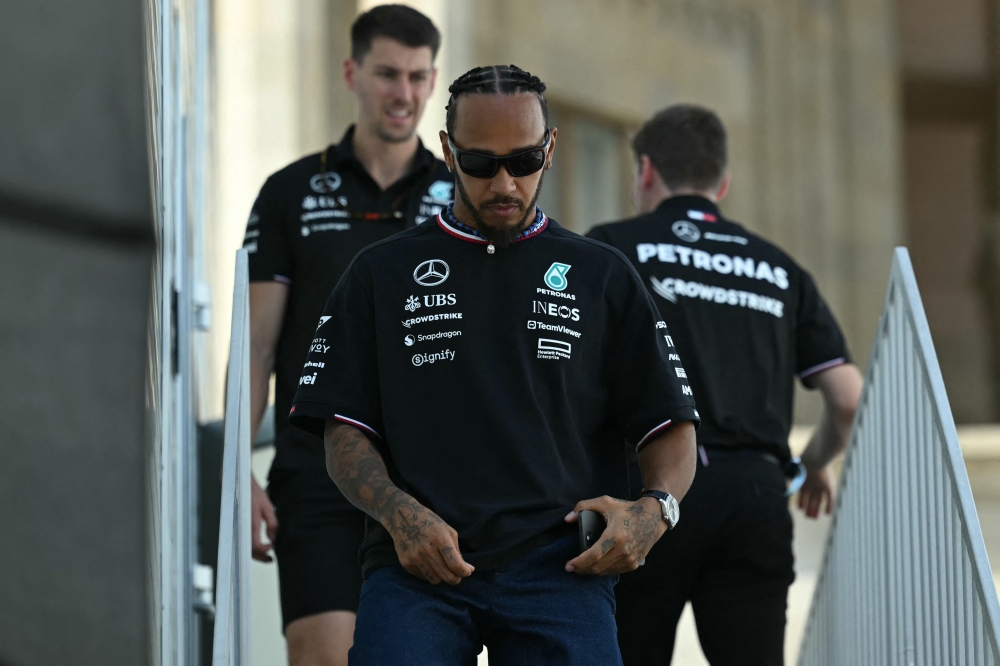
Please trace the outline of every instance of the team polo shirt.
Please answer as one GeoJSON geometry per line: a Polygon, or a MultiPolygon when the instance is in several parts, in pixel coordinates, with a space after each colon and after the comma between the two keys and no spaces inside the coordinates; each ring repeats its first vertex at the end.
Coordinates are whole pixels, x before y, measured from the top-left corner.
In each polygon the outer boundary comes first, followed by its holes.
{"type": "MultiPolygon", "coordinates": [[[[445,164],[420,145],[409,174],[383,192],[355,156],[353,149],[354,128],[350,127],[340,142],[326,149],[326,169],[324,174],[320,152],[306,157],[269,176],[255,201],[248,223],[244,244],[249,253],[249,276],[251,281],[276,281],[291,285],[276,352],[275,369],[275,413],[288,414],[315,326],[328,297],[352,259],[363,248],[434,216],[452,200],[453,179],[445,164]]],[[[276,419],[276,453],[273,469],[290,469],[308,466],[323,469],[322,441],[288,425],[284,417],[276,419]]]]}
{"type": "MultiPolygon", "coordinates": [[[[435,223],[408,230],[361,252],[333,292],[316,329],[290,416],[291,423],[319,436],[327,420],[338,420],[364,430],[380,449],[395,482],[456,529],[464,559],[477,567],[494,568],[565,532],[564,515],[581,499],[626,493],[626,442],[640,448],[673,423],[697,420],[690,388],[668,331],[634,269],[618,251],[569,232],[542,215],[527,237],[489,255],[485,241],[448,223],[439,215],[435,223]]],[[[398,562],[389,534],[374,520],[361,552],[365,570],[398,562]]]]}
{"type": "Polygon", "coordinates": [[[658,306],[684,361],[703,421],[697,437],[701,445],[761,448],[783,459],[789,458],[788,437],[792,422],[795,376],[810,388],[809,376],[850,360],[842,332],[809,274],[779,248],[723,217],[715,205],[703,197],[681,196],[665,200],[654,212],[629,220],[596,227],[587,235],[622,251],[632,262],[658,306]]]}

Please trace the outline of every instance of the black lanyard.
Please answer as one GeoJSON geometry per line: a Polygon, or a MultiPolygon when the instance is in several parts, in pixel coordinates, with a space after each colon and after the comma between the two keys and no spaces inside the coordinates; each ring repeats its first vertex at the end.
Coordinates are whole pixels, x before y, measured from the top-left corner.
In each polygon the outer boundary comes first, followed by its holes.
{"type": "Polygon", "coordinates": [[[324,192],[335,207],[346,213],[346,217],[351,219],[371,221],[401,219],[405,216],[399,209],[403,202],[422,184],[419,180],[412,186],[398,196],[391,205],[391,210],[387,212],[356,212],[349,209],[334,198],[327,181],[327,157],[330,145],[321,153],[321,172],[320,179],[323,185],[324,192]]]}

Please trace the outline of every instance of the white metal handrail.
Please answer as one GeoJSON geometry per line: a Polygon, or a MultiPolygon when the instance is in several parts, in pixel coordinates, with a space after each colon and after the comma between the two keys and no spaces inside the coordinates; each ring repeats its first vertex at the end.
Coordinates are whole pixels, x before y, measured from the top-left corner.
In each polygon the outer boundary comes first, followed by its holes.
{"type": "Polygon", "coordinates": [[[909,666],[999,664],[1000,610],[981,531],[947,396],[910,260],[905,248],[896,248],[886,301],[839,485],[837,505],[798,663],[802,666],[877,664],[909,666]]]}
{"type": "Polygon", "coordinates": [[[221,506],[219,537],[215,629],[213,647],[213,666],[247,666],[252,662],[249,649],[250,567],[250,392],[249,369],[249,302],[248,255],[244,248],[237,252],[232,318],[232,331],[227,383],[221,506]]]}

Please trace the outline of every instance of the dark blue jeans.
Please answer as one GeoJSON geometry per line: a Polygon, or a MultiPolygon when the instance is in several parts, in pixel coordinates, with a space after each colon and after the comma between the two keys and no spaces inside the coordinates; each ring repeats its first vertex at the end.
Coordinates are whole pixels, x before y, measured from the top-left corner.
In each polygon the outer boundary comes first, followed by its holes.
{"type": "Polygon", "coordinates": [[[474,666],[484,644],[488,649],[491,666],[535,665],[610,666],[621,665],[616,633],[614,587],[618,576],[584,576],[565,572],[565,563],[577,554],[577,536],[570,536],[541,547],[502,568],[474,573],[455,587],[444,583],[434,586],[411,575],[399,566],[376,569],[363,584],[354,638],[349,657],[350,666],[474,666]]]}

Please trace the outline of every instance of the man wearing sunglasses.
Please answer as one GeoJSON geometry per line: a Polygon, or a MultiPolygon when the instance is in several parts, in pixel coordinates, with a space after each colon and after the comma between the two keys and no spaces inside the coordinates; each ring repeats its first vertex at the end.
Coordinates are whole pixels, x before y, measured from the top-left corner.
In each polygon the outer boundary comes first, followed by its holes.
{"type": "Polygon", "coordinates": [[[344,80],[359,102],[357,121],[338,143],[292,164],[267,179],[252,209],[244,245],[250,252],[251,403],[255,430],[266,408],[270,373],[275,371],[276,451],[266,494],[254,479],[252,487],[252,555],[259,561],[269,561],[272,544],[278,564],[283,624],[291,665],[346,664],[362,580],[356,553],[364,535],[364,516],[342,496],[325,471],[322,440],[289,426],[286,419],[308,349],[314,350],[313,364],[320,364],[331,343],[314,329],[327,297],[356,253],[364,247],[434,216],[452,199],[453,180],[445,165],[421,145],[415,130],[435,81],[434,59],[440,42],[439,32],[427,17],[408,7],[385,4],[359,16],[352,27],[352,55],[345,63],[344,80]],[[261,540],[260,525],[265,524],[271,544],[261,540]]]}
{"type": "Polygon", "coordinates": [[[346,497],[368,515],[368,534],[361,549],[365,577],[351,657],[351,664],[471,664],[484,645],[498,663],[609,665],[621,663],[615,636],[613,588],[618,573],[635,569],[656,540],[677,520],[676,505],[691,482],[695,464],[694,425],[698,417],[669,336],[639,278],[619,252],[564,230],[535,206],[545,170],[553,159],[558,131],[548,128],[543,83],[513,65],[474,69],[452,84],[442,148],[457,183],[457,200],[431,223],[399,234],[360,252],[330,297],[316,334],[326,339],[330,351],[310,353],[290,416],[290,422],[326,439],[327,469],[346,497]],[[625,502],[627,486],[623,440],[640,450],[648,497],[625,502]],[[575,522],[583,509],[602,513],[608,529],[581,555],[575,522]]]}

